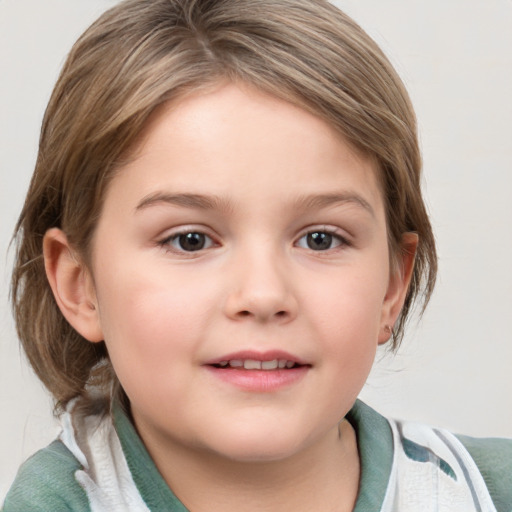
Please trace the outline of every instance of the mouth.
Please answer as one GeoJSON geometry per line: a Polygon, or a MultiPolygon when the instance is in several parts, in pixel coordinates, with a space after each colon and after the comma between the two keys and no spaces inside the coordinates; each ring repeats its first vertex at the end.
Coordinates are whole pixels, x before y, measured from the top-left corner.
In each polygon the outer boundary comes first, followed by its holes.
{"type": "Polygon", "coordinates": [[[252,351],[245,351],[222,356],[221,358],[207,361],[204,366],[209,370],[211,375],[220,379],[226,383],[246,391],[264,393],[273,392],[283,388],[287,388],[302,380],[313,365],[292,355],[282,351],[270,351],[263,353],[252,351]]]}
{"type": "Polygon", "coordinates": [[[311,367],[312,365],[298,357],[287,352],[279,350],[274,350],[262,352],[250,350],[246,350],[224,355],[218,358],[207,361],[205,365],[220,369],[230,369],[260,371],[287,370],[295,369],[301,367],[311,367]]]}
{"type": "Polygon", "coordinates": [[[270,371],[280,369],[292,369],[300,366],[304,366],[292,360],[286,359],[258,360],[256,359],[233,359],[229,360],[224,360],[212,365],[214,368],[236,369],[253,370],[261,370],[270,371]]]}

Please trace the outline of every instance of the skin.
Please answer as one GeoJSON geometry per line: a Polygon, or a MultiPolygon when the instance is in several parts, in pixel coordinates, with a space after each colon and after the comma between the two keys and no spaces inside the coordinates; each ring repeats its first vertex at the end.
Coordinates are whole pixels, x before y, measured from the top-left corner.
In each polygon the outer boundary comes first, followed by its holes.
{"type": "Polygon", "coordinates": [[[190,510],[352,510],[357,494],[360,467],[353,428],[342,420],[354,402],[371,369],[378,343],[384,343],[401,309],[412,270],[416,237],[405,234],[403,243],[408,250],[393,273],[390,267],[384,204],[373,161],[358,153],[329,125],[306,111],[245,86],[223,85],[207,93],[190,95],[156,113],[133,157],[111,182],[92,244],[92,268],[82,265],[60,229],[49,230],[44,241],[47,272],[59,306],[70,323],[91,342],[105,340],[115,371],[130,400],[134,422],[161,474],[190,510]],[[258,355],[270,350],[282,350],[305,363],[306,370],[294,382],[270,390],[246,389],[222,379],[206,364],[243,349],[258,355]],[[182,234],[197,233],[205,248],[191,252],[182,234]],[[327,246],[312,245],[308,232],[327,241],[327,246]]]}

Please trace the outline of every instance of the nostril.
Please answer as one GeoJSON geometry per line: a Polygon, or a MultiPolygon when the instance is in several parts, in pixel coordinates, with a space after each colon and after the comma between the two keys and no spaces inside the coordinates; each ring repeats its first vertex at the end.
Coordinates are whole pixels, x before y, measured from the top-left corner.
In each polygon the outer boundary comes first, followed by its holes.
{"type": "MultiPolygon", "coordinates": [[[[253,312],[252,314],[249,310],[242,310],[238,312],[237,316],[243,318],[253,316],[253,312]]],[[[280,310],[275,313],[274,316],[278,318],[282,318],[287,316],[289,314],[284,310],[280,310]]]]}

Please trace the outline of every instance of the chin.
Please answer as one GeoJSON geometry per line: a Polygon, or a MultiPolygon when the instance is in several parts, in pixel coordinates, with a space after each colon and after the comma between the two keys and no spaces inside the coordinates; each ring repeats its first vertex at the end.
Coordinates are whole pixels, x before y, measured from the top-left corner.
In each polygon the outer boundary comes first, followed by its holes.
{"type": "Polygon", "coordinates": [[[235,462],[244,463],[269,463],[281,461],[288,459],[297,453],[298,449],[290,449],[289,447],[277,446],[273,446],[271,447],[258,445],[250,446],[245,445],[237,449],[237,447],[231,447],[218,454],[225,458],[235,462]]]}
{"type": "Polygon", "coordinates": [[[224,432],[223,439],[217,439],[210,444],[210,448],[219,456],[232,461],[236,461],[242,463],[249,463],[260,462],[262,463],[280,461],[291,458],[302,450],[307,446],[306,440],[295,437],[292,438],[283,428],[278,431],[270,432],[263,430],[256,431],[244,430],[241,432],[224,432]]]}

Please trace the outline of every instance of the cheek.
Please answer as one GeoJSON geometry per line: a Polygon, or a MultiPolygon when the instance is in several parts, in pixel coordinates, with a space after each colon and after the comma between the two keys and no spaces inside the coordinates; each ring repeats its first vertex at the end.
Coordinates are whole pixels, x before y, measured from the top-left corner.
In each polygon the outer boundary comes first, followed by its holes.
{"type": "MultiPolygon", "coordinates": [[[[386,273],[381,271],[373,272],[362,271],[356,272],[340,272],[329,282],[323,282],[324,287],[311,286],[312,293],[308,296],[308,309],[317,313],[310,317],[311,327],[323,352],[322,364],[329,377],[329,386],[333,389],[345,389],[350,396],[348,402],[343,402],[343,407],[357,396],[368,376],[374,361],[378,342],[382,306],[387,287],[386,273]]],[[[333,391],[331,407],[337,411],[339,393],[333,391]]]]}
{"type": "Polygon", "coordinates": [[[187,314],[187,304],[171,291],[158,286],[153,287],[132,282],[121,288],[107,292],[103,297],[102,320],[104,324],[105,341],[114,370],[123,388],[133,404],[144,404],[148,407],[160,407],[162,399],[170,399],[178,408],[187,395],[178,392],[187,381],[186,365],[190,363],[190,355],[197,340],[193,323],[187,314]]]}
{"type": "Polygon", "coordinates": [[[377,335],[379,331],[381,313],[387,288],[387,276],[383,271],[373,272],[366,267],[363,271],[359,272],[351,270],[341,271],[327,279],[323,283],[313,280],[307,295],[308,306],[304,309],[314,312],[318,323],[316,328],[331,339],[342,339],[348,342],[352,339],[359,339],[373,335],[377,335]]]}
{"type": "Polygon", "coordinates": [[[200,334],[208,309],[198,296],[190,293],[181,282],[167,283],[163,275],[156,279],[149,274],[139,275],[132,273],[119,278],[112,274],[103,276],[102,286],[98,291],[98,299],[101,322],[106,344],[115,369],[121,381],[127,380],[131,381],[149,379],[169,372],[169,365],[173,365],[172,375],[176,375],[187,354],[190,357],[200,340],[200,334]]]}
{"type": "Polygon", "coordinates": [[[106,260],[98,271],[97,282],[101,284],[97,291],[102,323],[105,328],[105,337],[114,340],[122,336],[132,340],[135,345],[142,344],[146,349],[149,345],[167,342],[171,337],[175,341],[191,335],[194,328],[201,320],[200,316],[208,313],[207,301],[212,290],[198,289],[197,283],[185,272],[169,268],[150,259],[134,258],[131,262],[125,257],[118,256],[115,260],[122,264],[112,265],[106,260]]]}

